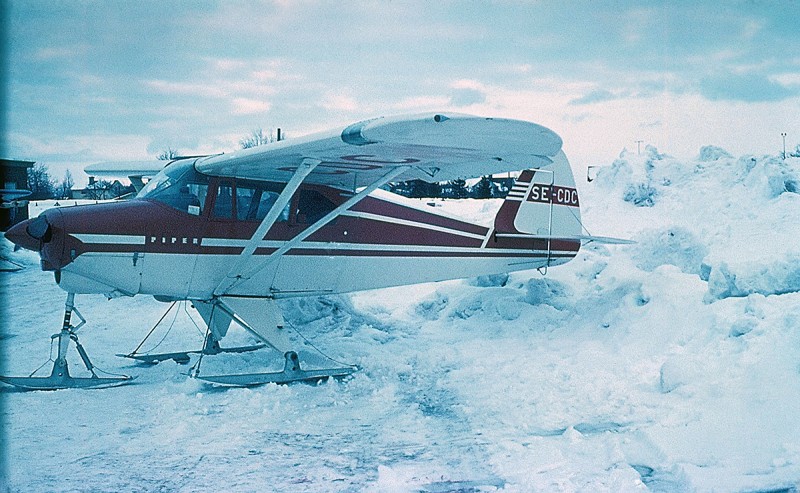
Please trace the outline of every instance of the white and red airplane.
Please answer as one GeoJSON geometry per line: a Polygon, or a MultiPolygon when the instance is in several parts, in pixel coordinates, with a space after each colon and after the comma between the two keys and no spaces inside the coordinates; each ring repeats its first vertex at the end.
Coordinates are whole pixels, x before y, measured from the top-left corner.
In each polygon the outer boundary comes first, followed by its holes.
{"type": "MultiPolygon", "coordinates": [[[[333,364],[307,369],[302,347],[286,330],[276,299],[357,291],[555,266],[574,258],[583,241],[616,241],[582,234],[578,194],[560,137],[548,128],[529,122],[451,114],[428,114],[366,120],[338,130],[225,154],[164,161],[101,163],[87,168],[88,175],[124,174],[141,183],[141,177],[152,176],[133,201],[51,209],[10,229],[5,236],[17,245],[40,252],[42,269],[54,272],[57,284],[68,293],[64,323],[59,335],[58,357],[49,377],[0,377],[0,381],[27,388],[42,389],[107,386],[125,383],[129,378],[98,378],[75,333],[85,322],[73,305],[75,293],[111,296],[151,295],[162,301],[190,300],[209,327],[203,355],[223,351],[219,344],[233,320],[285,357],[283,372],[239,375],[195,376],[218,384],[245,385],[313,379],[351,374],[356,368],[333,364]],[[473,224],[378,189],[388,183],[415,179],[436,182],[522,170],[490,228],[473,224]],[[72,339],[92,377],[70,377],[65,352],[72,339]],[[73,310],[83,321],[75,328],[70,324],[73,310]]],[[[188,360],[188,353],[130,356],[150,363],[168,358],[188,360]]],[[[264,345],[229,350],[250,350],[264,345]]]]}

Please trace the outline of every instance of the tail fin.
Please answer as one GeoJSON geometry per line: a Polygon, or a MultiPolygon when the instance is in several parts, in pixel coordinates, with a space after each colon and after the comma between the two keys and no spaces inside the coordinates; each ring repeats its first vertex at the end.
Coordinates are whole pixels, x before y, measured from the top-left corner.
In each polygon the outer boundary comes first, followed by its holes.
{"type": "Polygon", "coordinates": [[[570,165],[562,150],[552,158],[552,163],[539,169],[522,171],[495,217],[495,232],[499,234],[524,234],[557,238],[578,238],[582,232],[578,194],[570,165]]]}

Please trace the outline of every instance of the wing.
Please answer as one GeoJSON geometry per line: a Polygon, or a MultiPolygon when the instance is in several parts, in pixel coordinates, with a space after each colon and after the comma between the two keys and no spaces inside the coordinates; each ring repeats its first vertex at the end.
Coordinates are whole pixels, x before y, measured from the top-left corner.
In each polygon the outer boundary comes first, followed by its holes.
{"type": "Polygon", "coordinates": [[[88,165],[84,169],[87,175],[95,177],[113,178],[126,177],[151,177],[155,175],[172,161],[160,160],[149,160],[147,161],[136,161],[104,162],[88,165]]]}
{"type": "Polygon", "coordinates": [[[456,114],[429,114],[367,120],[337,130],[274,143],[221,155],[198,159],[195,165],[198,171],[211,175],[287,182],[302,162],[307,159],[320,162],[304,182],[346,189],[354,189],[374,183],[391,168],[406,166],[412,167],[397,177],[396,182],[417,179],[432,182],[452,180],[545,166],[561,148],[562,140],[556,133],[540,125],[516,120],[487,118],[456,114]]]}
{"type": "Polygon", "coordinates": [[[22,199],[31,195],[33,193],[29,190],[19,189],[2,189],[0,192],[0,198],[4,202],[10,202],[22,199]]]}

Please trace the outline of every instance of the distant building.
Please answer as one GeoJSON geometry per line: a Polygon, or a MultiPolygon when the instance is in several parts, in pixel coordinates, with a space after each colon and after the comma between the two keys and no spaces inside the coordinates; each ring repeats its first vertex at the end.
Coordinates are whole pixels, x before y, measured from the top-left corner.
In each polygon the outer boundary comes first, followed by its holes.
{"type": "Polygon", "coordinates": [[[136,191],[133,185],[126,186],[120,183],[118,179],[112,182],[102,181],[96,181],[91,176],[89,184],[86,188],[80,189],[72,189],[70,199],[81,200],[81,199],[92,200],[105,200],[116,199],[131,194],[135,194],[136,191]]]}
{"type": "Polygon", "coordinates": [[[18,160],[0,159],[0,181],[4,192],[2,200],[0,203],[0,230],[5,231],[12,225],[29,218],[28,201],[25,197],[18,198],[14,191],[28,191],[28,170],[34,166],[35,162],[18,160]]]}

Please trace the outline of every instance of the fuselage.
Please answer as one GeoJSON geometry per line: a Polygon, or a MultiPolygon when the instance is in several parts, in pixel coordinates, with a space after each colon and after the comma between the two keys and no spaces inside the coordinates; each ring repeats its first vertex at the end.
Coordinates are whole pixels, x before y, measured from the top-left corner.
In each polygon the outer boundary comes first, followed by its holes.
{"type": "MultiPolygon", "coordinates": [[[[38,218],[21,223],[5,234],[11,241],[41,253],[43,270],[55,271],[57,283],[66,291],[77,293],[100,293],[110,296],[145,294],[164,299],[209,300],[243,252],[284,185],[280,184],[204,176],[182,165],[172,165],[160,183],[154,178],[136,200],[51,209],[38,218]]],[[[301,187],[259,243],[253,255],[247,257],[245,268],[256,273],[233,286],[227,295],[272,298],[346,292],[507,272],[561,264],[576,256],[580,240],[548,240],[500,235],[492,228],[448,216],[426,206],[416,206],[383,191],[373,193],[280,256],[273,253],[354,194],[333,187],[310,185],[301,187]]]]}

